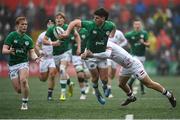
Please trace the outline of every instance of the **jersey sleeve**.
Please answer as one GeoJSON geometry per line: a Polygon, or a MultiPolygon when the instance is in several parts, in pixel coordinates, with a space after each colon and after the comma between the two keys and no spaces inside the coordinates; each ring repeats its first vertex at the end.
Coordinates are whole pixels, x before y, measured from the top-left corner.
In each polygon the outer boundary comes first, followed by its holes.
{"type": "Polygon", "coordinates": [[[52,27],[48,28],[48,29],[45,35],[46,36],[49,38],[51,38],[53,34],[53,27],[52,27]]]}
{"type": "Polygon", "coordinates": [[[92,27],[93,23],[94,22],[90,21],[84,20],[85,21],[81,21],[81,26],[82,28],[86,28],[87,30],[92,27]]]}
{"type": "Polygon", "coordinates": [[[110,22],[112,25],[112,30],[116,29],[116,27],[115,23],[114,23],[110,21],[110,22]]]}
{"type": "Polygon", "coordinates": [[[34,47],[34,45],[32,39],[30,39],[30,42],[29,49],[33,49],[34,47]]]}
{"type": "Polygon", "coordinates": [[[148,33],[146,31],[144,34],[144,40],[147,41],[148,41],[148,33]]]}
{"type": "Polygon", "coordinates": [[[11,46],[12,44],[13,37],[13,33],[10,33],[6,38],[4,42],[5,45],[11,46]]]}
{"type": "Polygon", "coordinates": [[[42,42],[44,35],[43,37],[42,32],[38,37],[37,42],[38,44],[42,44],[42,42]]]}

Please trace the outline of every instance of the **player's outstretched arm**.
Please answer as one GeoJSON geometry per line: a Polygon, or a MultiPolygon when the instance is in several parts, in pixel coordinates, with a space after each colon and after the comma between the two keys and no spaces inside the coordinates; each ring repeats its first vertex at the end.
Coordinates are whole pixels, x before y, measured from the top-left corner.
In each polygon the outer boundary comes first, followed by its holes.
{"type": "Polygon", "coordinates": [[[81,26],[81,20],[80,19],[77,19],[73,20],[73,21],[69,23],[67,30],[62,34],[61,35],[60,34],[61,38],[65,38],[68,37],[71,32],[74,28],[75,27],[76,27],[80,28],[81,26]]]}

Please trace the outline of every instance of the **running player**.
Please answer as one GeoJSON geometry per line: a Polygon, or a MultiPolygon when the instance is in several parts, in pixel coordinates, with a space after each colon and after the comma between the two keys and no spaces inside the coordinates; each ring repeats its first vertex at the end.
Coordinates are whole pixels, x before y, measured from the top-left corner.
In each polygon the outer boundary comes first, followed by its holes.
{"type": "MultiPolygon", "coordinates": [[[[47,100],[52,100],[52,94],[54,89],[55,83],[56,68],[55,63],[53,57],[53,49],[52,45],[44,45],[42,44],[44,37],[46,33],[46,31],[45,31],[41,33],[38,38],[36,44],[35,48],[37,53],[41,58],[42,56],[41,62],[40,60],[39,68],[40,74],[39,79],[44,82],[49,78],[48,83],[48,93],[47,100]]],[[[47,19],[46,24],[47,24],[47,28],[48,28],[54,25],[54,21],[51,19],[47,19]]],[[[50,39],[49,40],[50,42],[50,39]]]]}
{"type": "MultiPolygon", "coordinates": [[[[92,20],[83,20],[77,19],[73,21],[69,24],[68,28],[65,33],[60,36],[63,37],[67,37],[72,30],[75,28],[73,27],[82,27],[87,29],[89,34],[87,43],[86,48],[90,50],[94,53],[100,53],[105,51],[106,49],[107,42],[109,37],[113,37],[115,32],[115,24],[110,21],[107,20],[109,15],[109,13],[103,8],[98,8],[94,13],[94,19],[92,20]]],[[[92,77],[93,88],[95,89],[95,94],[99,103],[103,105],[104,103],[105,105],[105,100],[102,96],[98,88],[98,83],[99,77],[101,80],[103,85],[102,85],[104,92],[105,96],[108,97],[110,93],[110,89],[107,87],[108,79],[108,72],[107,59],[103,60],[98,59],[94,58],[89,58],[87,64],[89,69],[91,73],[92,77]]]]}
{"type": "Polygon", "coordinates": [[[29,75],[29,69],[28,56],[29,54],[31,59],[36,61],[37,63],[39,60],[33,48],[33,42],[32,40],[26,33],[28,25],[28,23],[26,17],[17,17],[15,23],[16,27],[16,31],[11,32],[5,39],[2,51],[3,54],[6,54],[10,56],[8,62],[9,68],[9,72],[10,78],[12,81],[13,86],[16,92],[20,94],[22,94],[22,101],[21,110],[27,110],[28,108],[29,87],[28,81],[29,75]]]}
{"type": "MultiPolygon", "coordinates": [[[[66,88],[68,76],[67,71],[67,66],[70,61],[69,47],[70,37],[69,37],[65,39],[56,38],[54,35],[53,31],[55,28],[55,27],[59,26],[66,30],[68,26],[65,22],[66,19],[64,13],[60,12],[58,13],[57,13],[55,17],[55,21],[56,25],[52,27],[50,27],[47,31],[43,40],[43,44],[48,45],[52,45],[53,47],[53,52],[55,63],[58,70],[59,68],[60,82],[61,90],[61,94],[59,99],[63,101],[66,100],[66,88]],[[51,39],[51,41],[48,40],[51,39]]],[[[75,36],[75,40],[77,41],[78,45],[78,50],[77,48],[76,54],[79,54],[80,52],[80,39],[79,34],[75,31],[71,33],[75,36]]]]}
{"type": "MultiPolygon", "coordinates": [[[[145,60],[145,57],[146,47],[149,47],[148,37],[148,33],[144,30],[143,29],[142,23],[141,19],[137,18],[133,21],[133,28],[135,29],[125,34],[126,40],[127,38],[128,42],[130,45],[131,54],[138,59],[144,64],[145,60]]],[[[132,91],[132,85],[136,78],[133,75],[128,82],[128,83],[130,87],[132,91]]],[[[141,93],[142,95],[145,94],[144,87],[144,85],[140,82],[141,93]]]]}
{"type": "MultiPolygon", "coordinates": [[[[89,89],[88,80],[90,78],[90,74],[88,68],[87,68],[85,60],[82,60],[80,56],[76,54],[77,48],[77,43],[75,43],[74,38],[75,37],[71,37],[73,43],[72,44],[72,62],[75,67],[75,68],[77,75],[78,80],[81,92],[80,100],[85,100],[86,98],[86,94],[89,90],[87,89],[89,89]]],[[[84,28],[77,28],[77,30],[80,36],[81,40],[81,53],[83,53],[85,49],[88,35],[88,31],[84,28]]]]}

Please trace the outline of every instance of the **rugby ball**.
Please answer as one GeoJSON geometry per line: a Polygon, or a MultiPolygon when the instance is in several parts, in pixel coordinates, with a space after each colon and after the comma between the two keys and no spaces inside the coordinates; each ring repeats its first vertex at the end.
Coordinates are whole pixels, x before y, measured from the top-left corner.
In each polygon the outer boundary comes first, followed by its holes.
{"type": "Polygon", "coordinates": [[[60,36],[63,32],[64,34],[64,29],[62,27],[58,26],[56,26],[53,31],[53,33],[56,39],[59,39],[59,34],[60,36]]]}

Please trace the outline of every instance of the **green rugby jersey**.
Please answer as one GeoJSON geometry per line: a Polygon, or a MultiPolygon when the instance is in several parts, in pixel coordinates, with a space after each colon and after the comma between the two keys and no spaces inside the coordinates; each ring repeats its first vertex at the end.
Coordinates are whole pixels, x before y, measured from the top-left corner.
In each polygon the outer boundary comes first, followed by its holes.
{"type": "MultiPolygon", "coordinates": [[[[68,48],[69,45],[70,37],[69,37],[65,39],[60,39],[60,46],[53,46],[53,55],[59,55],[67,51],[68,49],[69,51],[69,46],[68,48]]],[[[53,30],[54,30],[56,26],[56,25],[49,28],[48,29],[46,33],[46,36],[52,40],[50,41],[56,41],[57,40],[55,36],[54,35],[53,30]]],[[[63,24],[65,25],[61,26],[64,30],[66,30],[68,26],[67,24],[63,24]]]]}
{"type": "MultiPolygon", "coordinates": [[[[83,53],[86,47],[87,38],[88,36],[88,32],[85,28],[81,28],[79,32],[78,32],[80,36],[81,40],[81,53],[83,53]]],[[[77,46],[76,40],[75,42],[73,35],[71,38],[72,41],[73,39],[72,43],[73,47],[72,45],[72,53],[74,56],[75,54],[76,56],[77,46]]]]}
{"type": "Polygon", "coordinates": [[[131,46],[131,53],[132,55],[141,56],[145,56],[146,46],[144,44],[140,43],[140,39],[144,39],[142,40],[147,41],[148,39],[148,35],[146,31],[142,30],[138,32],[133,30],[134,31],[131,31],[125,34],[125,36],[131,46]]]}
{"type": "Polygon", "coordinates": [[[105,21],[103,25],[101,26],[97,26],[95,22],[96,21],[82,21],[81,24],[83,25],[80,25],[88,30],[88,35],[89,33],[87,40],[87,49],[91,50],[93,53],[97,53],[104,52],[106,49],[108,38],[112,30],[115,29],[115,24],[110,21],[105,21]]]}
{"type": "Polygon", "coordinates": [[[4,42],[4,44],[9,46],[15,49],[15,55],[10,54],[10,56],[8,62],[9,66],[10,66],[18,64],[25,62],[28,62],[28,51],[34,47],[32,39],[26,34],[25,33],[21,35],[22,34],[20,34],[16,31],[12,32],[11,32],[6,38],[4,42]]]}

